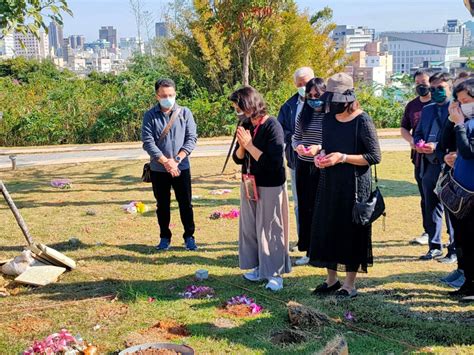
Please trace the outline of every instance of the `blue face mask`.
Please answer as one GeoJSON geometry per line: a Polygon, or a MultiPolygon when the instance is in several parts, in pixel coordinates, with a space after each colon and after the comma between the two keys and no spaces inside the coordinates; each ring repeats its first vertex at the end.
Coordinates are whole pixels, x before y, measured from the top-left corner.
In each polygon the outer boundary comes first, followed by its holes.
{"type": "Polygon", "coordinates": [[[169,98],[161,99],[159,100],[160,106],[166,109],[172,108],[175,103],[175,101],[176,97],[167,97],[169,98]]]}
{"type": "Polygon", "coordinates": [[[321,108],[323,106],[324,102],[318,99],[306,99],[306,101],[310,107],[314,109],[321,108]]]}

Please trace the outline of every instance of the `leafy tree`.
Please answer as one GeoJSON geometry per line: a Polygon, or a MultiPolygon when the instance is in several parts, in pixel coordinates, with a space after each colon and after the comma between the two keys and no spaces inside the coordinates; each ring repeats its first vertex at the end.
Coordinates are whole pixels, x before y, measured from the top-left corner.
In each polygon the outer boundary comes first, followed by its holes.
{"type": "Polygon", "coordinates": [[[16,31],[25,34],[29,32],[38,36],[40,29],[44,29],[47,33],[48,27],[44,19],[49,19],[62,25],[62,13],[66,13],[72,16],[72,12],[69,8],[66,0],[0,0],[0,28],[2,29],[0,33],[0,39],[9,33],[16,31]]]}

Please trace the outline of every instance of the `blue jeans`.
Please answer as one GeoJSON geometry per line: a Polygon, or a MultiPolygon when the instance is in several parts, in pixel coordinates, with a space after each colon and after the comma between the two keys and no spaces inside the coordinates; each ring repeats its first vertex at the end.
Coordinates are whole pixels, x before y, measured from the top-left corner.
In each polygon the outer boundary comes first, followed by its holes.
{"type": "Polygon", "coordinates": [[[298,205],[298,201],[296,187],[296,170],[290,168],[291,176],[291,188],[293,200],[294,207],[294,211],[296,218],[297,232],[299,235],[299,222],[298,205]]]}

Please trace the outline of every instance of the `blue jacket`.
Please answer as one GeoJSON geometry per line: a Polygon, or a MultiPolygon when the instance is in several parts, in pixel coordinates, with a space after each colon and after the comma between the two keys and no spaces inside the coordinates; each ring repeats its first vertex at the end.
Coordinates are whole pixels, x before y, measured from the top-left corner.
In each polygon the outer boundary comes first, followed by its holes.
{"type": "Polygon", "coordinates": [[[285,102],[281,107],[277,118],[283,128],[284,133],[285,149],[285,154],[287,161],[288,168],[295,169],[297,154],[292,147],[292,137],[295,131],[296,120],[296,116],[299,94],[297,93],[285,102]]]}
{"type": "MultiPolygon", "coordinates": [[[[433,103],[427,105],[422,109],[421,117],[414,134],[414,140],[415,144],[421,140],[427,142],[433,142],[437,143],[441,141],[441,133],[448,120],[449,112],[448,110],[450,102],[449,101],[444,104],[440,105],[433,103]],[[436,119],[439,126],[432,133],[431,131],[436,119]]],[[[432,154],[423,154],[430,163],[439,164],[443,164],[443,156],[441,156],[439,150],[437,150],[432,154]]]]}
{"type": "MultiPolygon", "coordinates": [[[[197,139],[196,126],[192,113],[187,107],[181,107],[181,111],[172,126],[165,138],[158,144],[159,138],[170,119],[160,110],[160,105],[157,105],[144,114],[142,129],[142,135],[143,149],[149,154],[151,163],[151,171],[166,172],[165,167],[157,161],[162,155],[172,160],[182,149],[189,156],[195,148],[197,139]]],[[[180,162],[179,167],[180,170],[185,170],[190,168],[189,158],[187,157],[180,162]]],[[[171,112],[173,113],[179,107],[176,103],[171,112]]]]}

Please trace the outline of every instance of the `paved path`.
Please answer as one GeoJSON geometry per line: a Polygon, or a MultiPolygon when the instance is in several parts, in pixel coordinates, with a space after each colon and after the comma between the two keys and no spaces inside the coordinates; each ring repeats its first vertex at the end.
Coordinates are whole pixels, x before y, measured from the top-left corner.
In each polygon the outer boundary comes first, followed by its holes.
{"type": "MultiPolygon", "coordinates": [[[[149,157],[142,149],[140,143],[131,143],[120,145],[112,145],[109,147],[100,146],[100,147],[89,146],[77,148],[77,146],[68,147],[60,149],[54,147],[38,149],[30,148],[10,149],[0,148],[0,169],[7,169],[11,168],[11,161],[8,154],[16,154],[16,159],[17,167],[30,166],[78,163],[113,160],[144,160],[149,157]]],[[[224,139],[218,141],[206,142],[199,144],[193,153],[192,157],[203,157],[226,156],[230,141],[224,139]]],[[[380,139],[382,151],[408,151],[409,147],[403,139],[399,138],[380,139]]]]}

